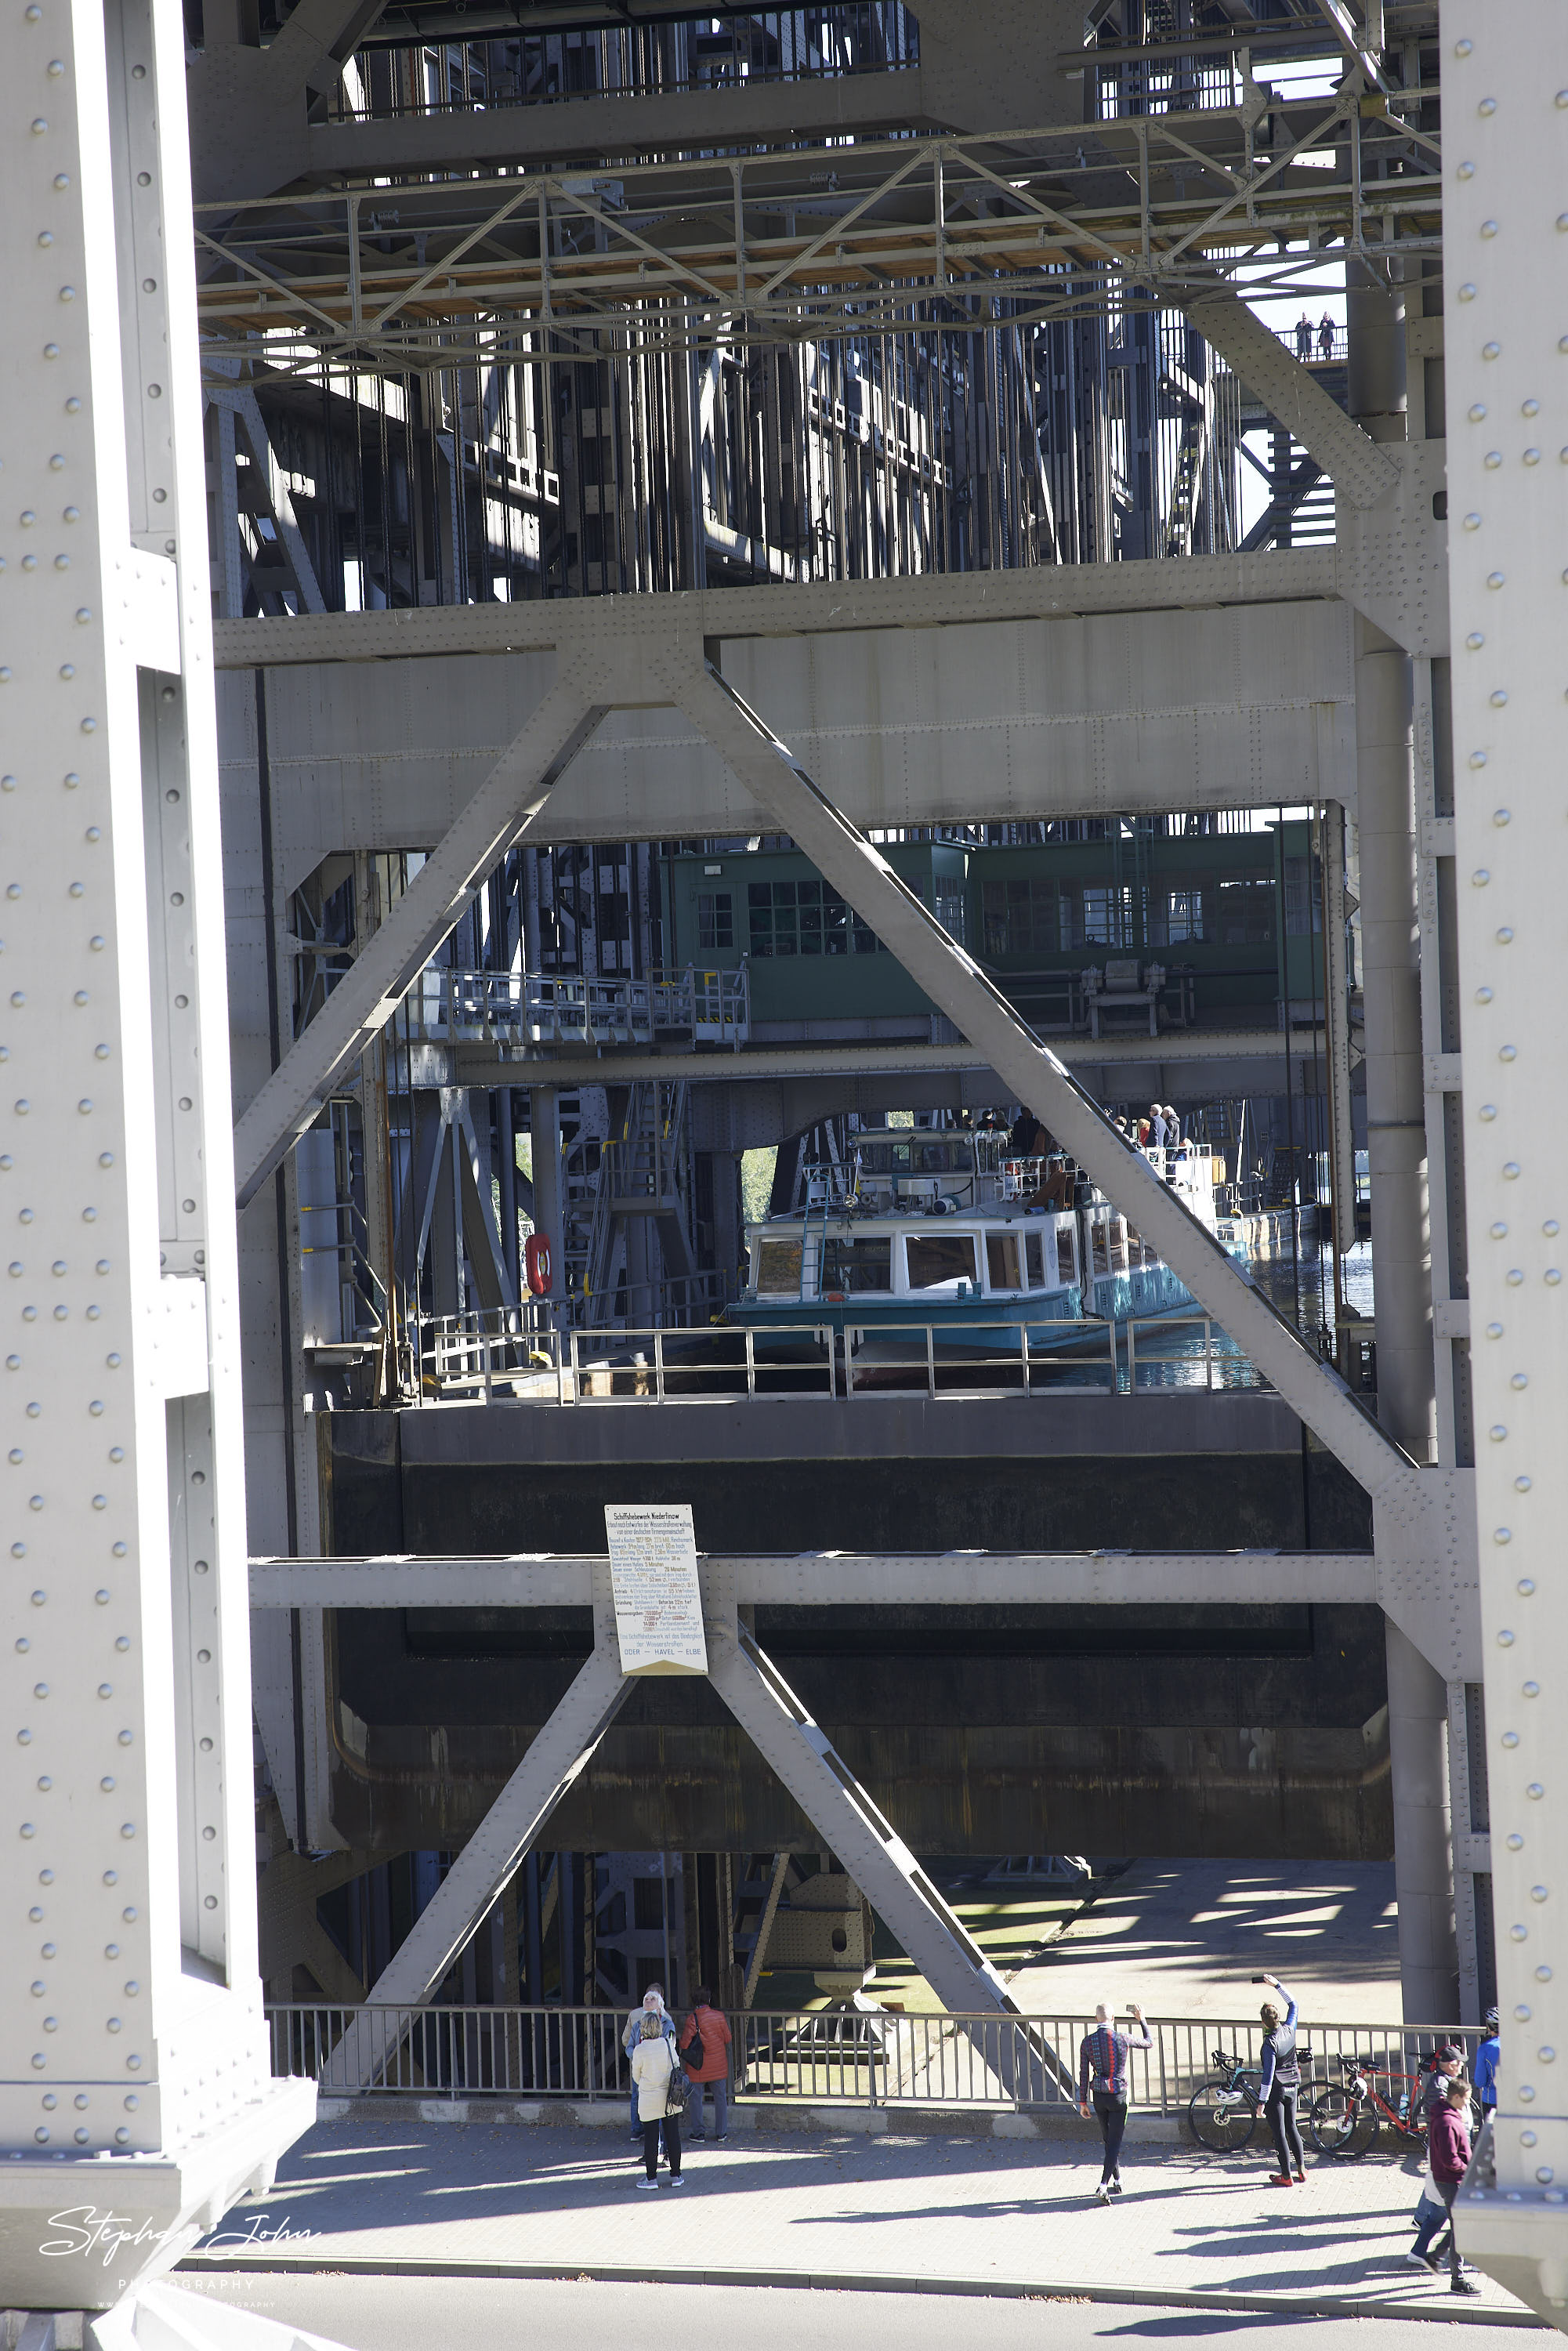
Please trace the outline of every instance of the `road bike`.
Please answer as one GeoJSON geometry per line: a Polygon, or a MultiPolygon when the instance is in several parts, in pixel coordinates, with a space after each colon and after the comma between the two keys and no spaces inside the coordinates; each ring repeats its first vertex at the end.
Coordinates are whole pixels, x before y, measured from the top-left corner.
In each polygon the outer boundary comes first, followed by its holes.
{"type": "Polygon", "coordinates": [[[1235,2153],[1249,2145],[1256,2126],[1261,2093],[1260,2071],[1237,2055],[1218,2047],[1210,2056],[1216,2077],[1201,2085],[1188,2103],[1188,2121],[1194,2138],[1202,2147],[1217,2153],[1235,2153]]]}
{"type": "MultiPolygon", "coordinates": [[[[1313,2103],[1307,2117],[1309,2132],[1319,2153],[1336,2159],[1355,2159],[1368,2153],[1375,2144],[1385,2122],[1401,2142],[1426,2147],[1427,2121],[1419,2105],[1423,2077],[1396,2072],[1369,2057],[1351,2055],[1339,2058],[1345,2081],[1325,2088],[1313,2103]],[[1391,2086],[1387,2096],[1377,2085],[1378,2075],[1391,2086]]],[[[1469,2120],[1472,2137],[1479,2125],[1479,2112],[1472,2093],[1469,2120]]]]}

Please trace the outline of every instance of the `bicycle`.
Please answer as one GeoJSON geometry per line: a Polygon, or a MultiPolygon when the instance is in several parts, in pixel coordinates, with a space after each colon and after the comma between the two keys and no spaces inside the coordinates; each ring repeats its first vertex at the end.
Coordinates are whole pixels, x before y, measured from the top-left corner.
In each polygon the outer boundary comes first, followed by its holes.
{"type": "Polygon", "coordinates": [[[1260,2071],[1221,2047],[1212,2053],[1211,2063],[1218,2077],[1201,2085],[1189,2101],[1188,2124],[1197,2143],[1214,2153],[1238,2153],[1249,2143],[1257,2125],[1261,2091],[1260,2071]]]}
{"type": "MultiPolygon", "coordinates": [[[[1335,2159],[1357,2159],[1372,2149],[1385,2121],[1402,2143],[1426,2146],[1427,2127],[1417,2102],[1422,2078],[1377,2066],[1372,2057],[1341,2056],[1339,2063],[1347,2078],[1343,2085],[1328,2086],[1313,2103],[1308,2116],[1308,2128],[1318,2152],[1335,2159]],[[1376,2086],[1376,2074],[1401,2087],[1396,2105],[1376,2086]]],[[[1470,2122],[1472,2136],[1479,2126],[1477,2102],[1471,2094],[1470,2122]]]]}

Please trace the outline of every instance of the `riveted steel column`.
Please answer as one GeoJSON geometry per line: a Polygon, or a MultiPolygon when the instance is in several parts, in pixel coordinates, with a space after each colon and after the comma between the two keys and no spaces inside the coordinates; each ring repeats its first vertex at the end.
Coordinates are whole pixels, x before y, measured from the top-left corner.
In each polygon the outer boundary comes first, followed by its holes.
{"type": "Polygon", "coordinates": [[[0,1533],[7,1578],[0,1762],[0,2279],[11,2304],[103,2306],[268,2169],[315,2109],[310,2086],[271,2084],[256,1965],[246,1570],[225,987],[207,548],[180,9],[162,0],[39,0],[0,21],[0,223],[8,309],[4,407],[5,614],[0,879],[7,1011],[0,1038],[0,1211],[10,1264],[0,1337],[9,1458],[0,1533]],[[120,2246],[67,2278],[41,2251],[39,2215],[81,2202],[127,2214],[120,2246]]]}

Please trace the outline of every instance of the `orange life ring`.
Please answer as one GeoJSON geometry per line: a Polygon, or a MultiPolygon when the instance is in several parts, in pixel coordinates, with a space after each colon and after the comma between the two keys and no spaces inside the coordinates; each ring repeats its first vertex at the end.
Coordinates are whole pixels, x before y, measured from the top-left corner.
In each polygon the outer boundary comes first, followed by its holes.
{"type": "Polygon", "coordinates": [[[552,1278],[552,1255],[549,1238],[543,1232],[536,1231],[528,1236],[525,1247],[525,1271],[528,1290],[535,1297],[543,1297],[549,1292],[552,1278]]]}

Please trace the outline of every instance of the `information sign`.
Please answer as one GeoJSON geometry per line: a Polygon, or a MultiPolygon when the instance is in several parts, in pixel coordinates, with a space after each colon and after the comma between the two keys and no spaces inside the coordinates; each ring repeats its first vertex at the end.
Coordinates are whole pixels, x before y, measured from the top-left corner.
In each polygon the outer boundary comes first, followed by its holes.
{"type": "Polygon", "coordinates": [[[706,1675],[707,1661],[691,1506],[684,1505],[604,1507],[622,1672],[630,1677],[663,1675],[706,1675]]]}

